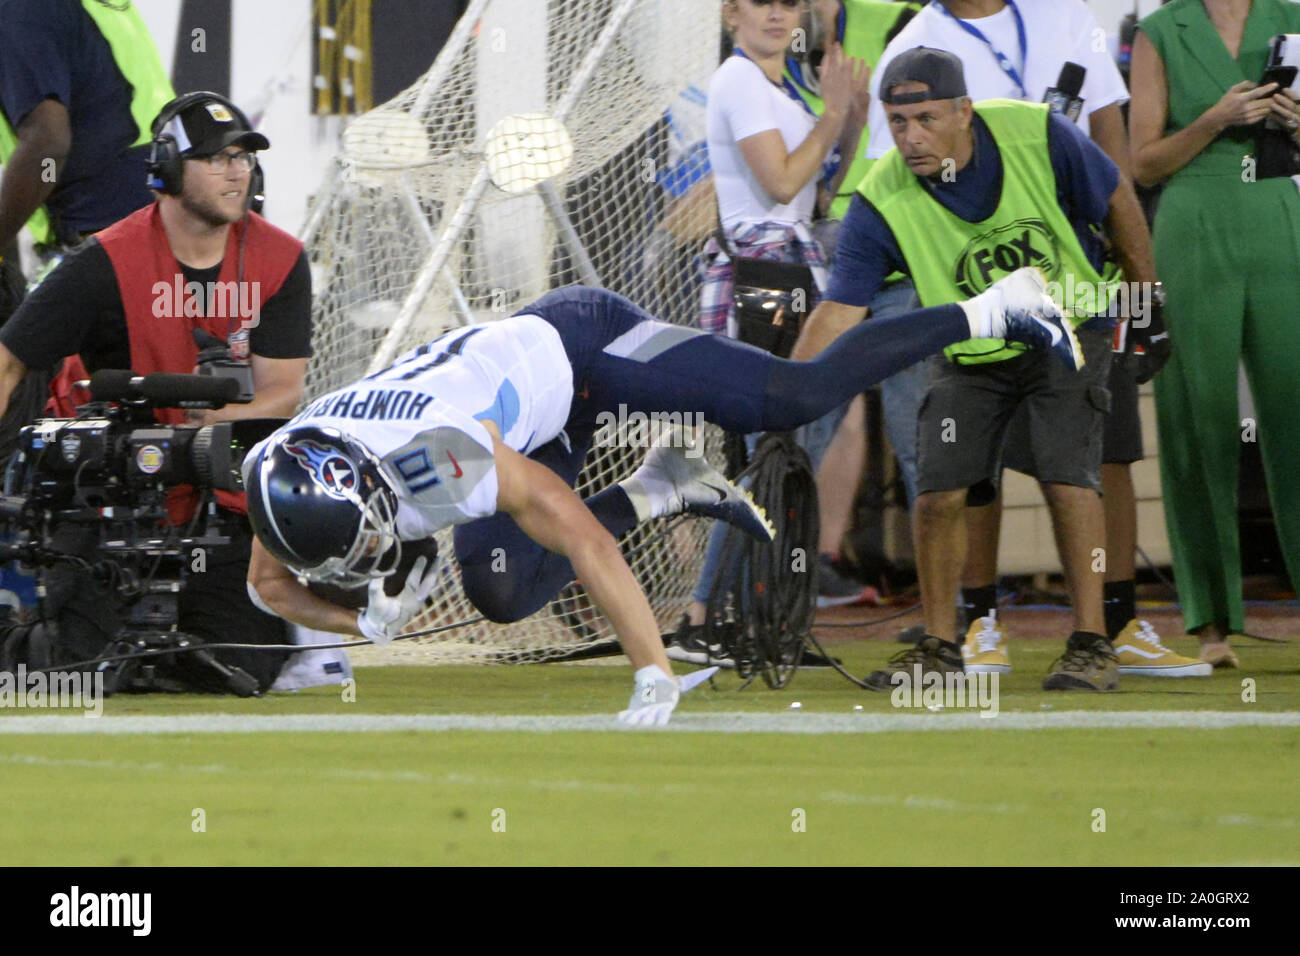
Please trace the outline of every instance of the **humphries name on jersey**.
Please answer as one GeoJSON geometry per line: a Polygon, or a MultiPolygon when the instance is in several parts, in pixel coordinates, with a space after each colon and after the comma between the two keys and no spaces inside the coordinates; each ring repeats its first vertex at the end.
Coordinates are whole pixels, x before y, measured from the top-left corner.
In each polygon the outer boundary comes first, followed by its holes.
{"type": "MultiPolygon", "coordinates": [[[[379,460],[382,471],[398,497],[397,531],[405,541],[426,537],[441,529],[496,513],[498,486],[491,437],[481,420],[493,421],[507,447],[526,455],[559,437],[569,416],[574,390],[572,369],[556,329],[537,315],[519,315],[481,326],[454,330],[401,356],[389,368],[317,399],[246,456],[246,470],[260,455],[263,446],[287,429],[307,425],[334,429],[361,439],[379,460]]],[[[298,462],[322,488],[328,480],[308,454],[298,462]]]]}

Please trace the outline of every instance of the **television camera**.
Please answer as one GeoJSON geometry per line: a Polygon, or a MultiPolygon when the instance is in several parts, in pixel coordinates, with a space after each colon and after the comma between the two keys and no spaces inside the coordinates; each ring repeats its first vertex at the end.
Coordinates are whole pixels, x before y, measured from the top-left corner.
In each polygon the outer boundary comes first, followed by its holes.
{"type": "Polygon", "coordinates": [[[90,402],[78,407],[75,418],[45,419],[22,429],[0,498],[0,521],[11,529],[7,541],[0,543],[0,561],[17,561],[38,569],[38,620],[10,626],[33,629],[27,636],[31,659],[57,665],[90,655],[68,651],[99,645],[98,660],[82,663],[105,674],[105,690],[187,690],[168,663],[178,651],[188,654],[219,675],[226,688],[243,697],[259,694],[258,682],[246,672],[217,660],[198,637],[179,631],[179,599],[189,575],[202,570],[208,549],[228,543],[214,492],[242,492],[240,468],[244,453],[283,422],[279,419],[251,419],[211,424],[158,424],[154,412],[159,408],[215,409],[252,400],[251,370],[223,349],[210,347],[200,354],[198,375],[101,370],[89,379],[90,402]],[[67,631],[91,626],[103,640],[71,639],[67,631]]]}

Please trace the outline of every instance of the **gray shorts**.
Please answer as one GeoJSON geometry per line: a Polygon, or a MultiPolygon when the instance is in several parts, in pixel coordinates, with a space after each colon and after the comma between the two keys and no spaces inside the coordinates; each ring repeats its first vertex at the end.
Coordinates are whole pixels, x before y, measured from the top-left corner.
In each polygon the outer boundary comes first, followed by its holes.
{"type": "MultiPolygon", "coordinates": [[[[1139,390],[1132,371],[1119,355],[1113,355],[1108,380],[1108,388],[1111,397],[1110,410],[1103,426],[1102,449],[1102,464],[1130,464],[1144,459],[1141,424],[1139,413],[1139,390]]],[[[1022,406],[1013,416],[1005,443],[1003,466],[1033,477],[1038,477],[1036,461],[1030,442],[1027,411],[1022,406]]]]}
{"type": "Polygon", "coordinates": [[[1083,371],[1072,373],[1053,357],[1036,351],[1001,362],[958,366],[936,356],[929,388],[918,417],[918,491],[922,493],[968,489],[968,505],[981,505],[993,501],[1002,467],[1004,441],[1014,413],[1024,406],[1030,445],[1039,481],[1087,487],[1099,492],[1103,425],[1110,408],[1110,392],[1106,386],[1111,364],[1111,332],[1081,332],[1079,336],[1086,362],[1083,371]]]}

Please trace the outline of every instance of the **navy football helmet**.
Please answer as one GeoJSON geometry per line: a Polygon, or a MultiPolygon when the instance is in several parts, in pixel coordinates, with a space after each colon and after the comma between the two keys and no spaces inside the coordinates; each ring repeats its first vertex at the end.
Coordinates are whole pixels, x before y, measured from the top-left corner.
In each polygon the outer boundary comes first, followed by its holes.
{"type": "Polygon", "coordinates": [[[354,588],[374,578],[389,575],[401,561],[401,543],[396,531],[397,497],[383,476],[378,459],[363,444],[332,428],[308,426],[291,428],[273,435],[247,470],[245,481],[250,524],[265,548],[294,573],[310,581],[354,588]]]}

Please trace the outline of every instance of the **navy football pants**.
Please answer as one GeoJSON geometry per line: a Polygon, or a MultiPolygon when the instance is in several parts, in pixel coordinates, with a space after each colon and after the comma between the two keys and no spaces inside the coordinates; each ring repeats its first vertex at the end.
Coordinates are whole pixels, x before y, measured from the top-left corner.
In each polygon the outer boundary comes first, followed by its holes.
{"type": "MultiPolygon", "coordinates": [[[[701,413],[705,419],[736,433],[789,430],[817,419],[887,377],[948,346],[971,336],[961,307],[948,305],[858,324],[810,362],[790,362],[734,340],[658,321],[628,300],[606,290],[572,287],[551,292],[521,311],[540,316],[558,330],[573,370],[575,397],[565,429],[566,441],[557,438],[529,456],[575,485],[602,412],[674,412],[701,413]]],[[[500,513],[455,527],[453,540],[467,598],[490,620],[507,623],[535,614],[575,577],[568,559],[543,549],[520,530],[509,515],[500,513]],[[504,549],[505,573],[492,571],[496,549],[504,549]]],[[[612,535],[619,538],[637,524],[636,514],[623,490],[614,484],[584,502],[612,535]]]]}

